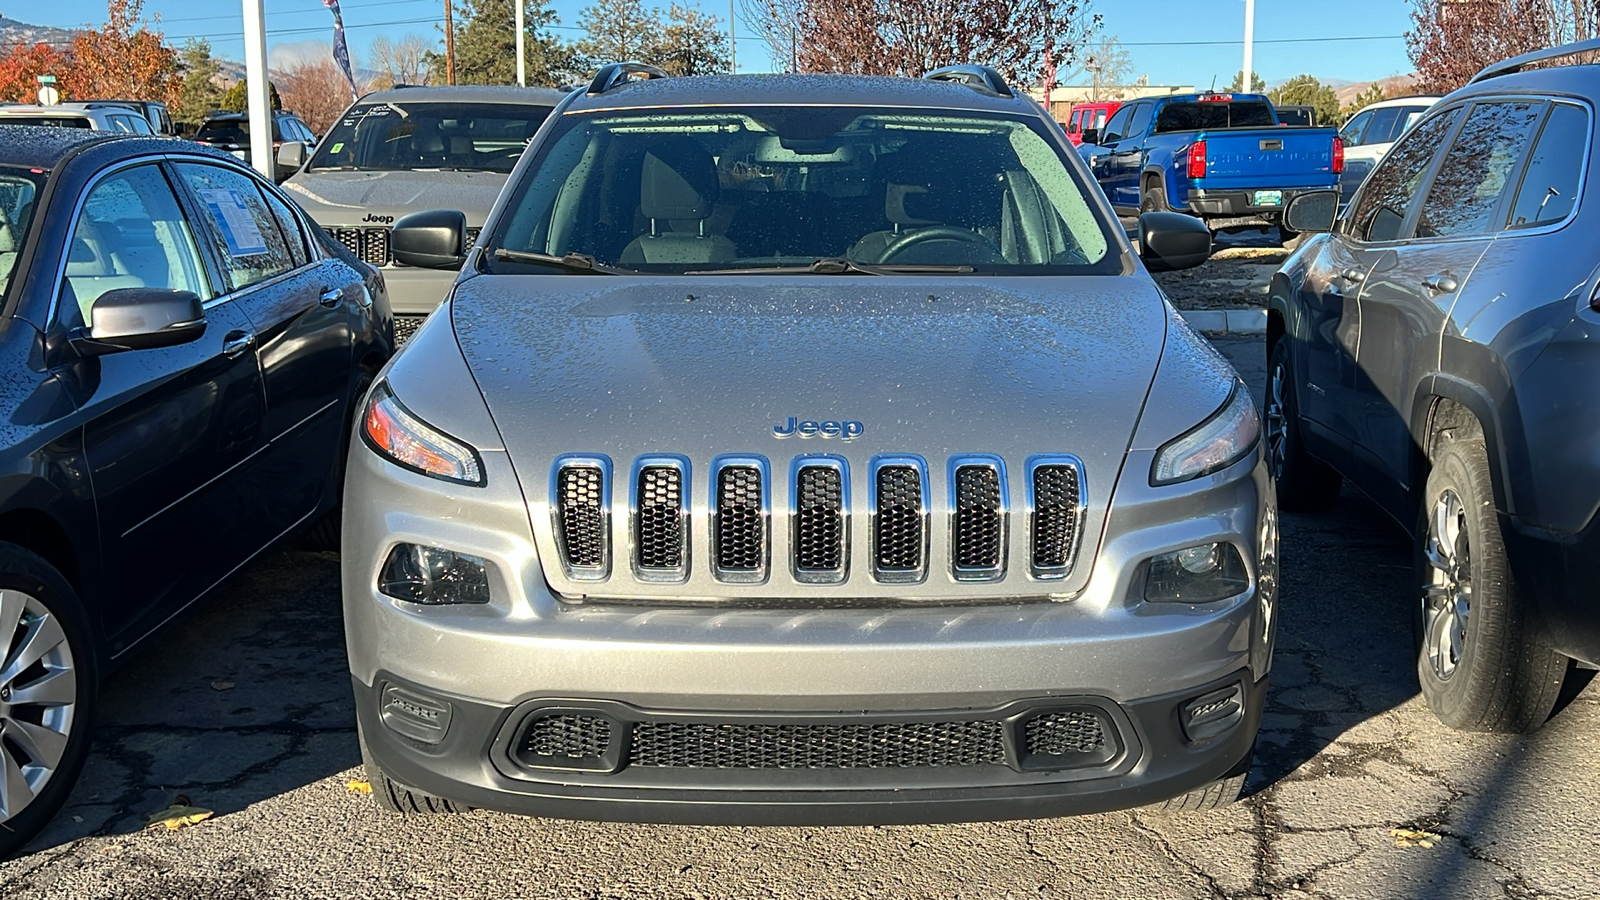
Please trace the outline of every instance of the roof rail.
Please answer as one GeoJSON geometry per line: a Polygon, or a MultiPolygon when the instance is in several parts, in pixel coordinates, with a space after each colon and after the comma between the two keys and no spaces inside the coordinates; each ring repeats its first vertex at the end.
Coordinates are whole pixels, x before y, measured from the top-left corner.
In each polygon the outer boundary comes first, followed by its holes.
{"type": "Polygon", "coordinates": [[[1597,38],[1530,52],[1487,66],[1474,76],[1467,84],[1473,84],[1490,78],[1518,72],[1530,65],[1580,53],[1600,51],[1600,38],[1597,38]]]}
{"type": "Polygon", "coordinates": [[[637,62],[620,62],[605,65],[600,68],[590,84],[586,93],[591,96],[605,93],[626,83],[635,76],[641,76],[646,80],[651,80],[670,77],[668,73],[656,66],[637,62]]]}
{"type": "Polygon", "coordinates": [[[923,75],[923,79],[961,83],[1000,96],[1009,98],[1015,96],[1012,90],[1001,75],[992,67],[974,64],[959,64],[936,69],[923,75]]]}

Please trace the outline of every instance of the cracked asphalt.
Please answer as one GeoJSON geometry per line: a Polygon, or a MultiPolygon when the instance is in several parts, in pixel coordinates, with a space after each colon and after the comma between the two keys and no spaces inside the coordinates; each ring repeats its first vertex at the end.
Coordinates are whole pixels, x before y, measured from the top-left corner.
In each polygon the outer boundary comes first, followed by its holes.
{"type": "MultiPolygon", "coordinates": [[[[734,828],[638,826],[529,819],[481,811],[458,817],[402,818],[384,814],[346,783],[361,778],[342,640],[336,556],[290,551],[270,553],[108,681],[89,765],[67,808],[22,857],[0,865],[2,898],[656,898],[1249,898],[1600,898],[1593,861],[1600,839],[1600,689],[1574,690],[1560,714],[1537,735],[1514,737],[1454,733],[1437,724],[1418,698],[1410,653],[1408,546],[1396,528],[1349,488],[1332,513],[1283,519],[1281,626],[1269,703],[1245,800],[1222,812],[1169,818],[1142,811],[1060,819],[963,825],[865,828],[734,828]],[[144,817],[181,796],[217,812],[213,819],[177,832],[142,829],[144,817]],[[1433,847],[1395,845],[1395,827],[1438,834],[1433,847]]],[[[1264,373],[1260,340],[1217,340],[1260,393],[1264,373]]]]}

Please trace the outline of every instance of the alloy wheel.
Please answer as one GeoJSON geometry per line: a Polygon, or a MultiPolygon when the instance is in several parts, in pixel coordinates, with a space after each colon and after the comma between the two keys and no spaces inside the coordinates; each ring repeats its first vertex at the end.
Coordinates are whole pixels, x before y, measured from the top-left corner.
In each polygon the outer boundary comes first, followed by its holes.
{"type": "Polygon", "coordinates": [[[37,598],[18,590],[0,590],[0,826],[12,819],[35,800],[62,763],[76,717],[78,671],[67,636],[56,616],[37,598]]]}
{"type": "Polygon", "coordinates": [[[1287,413],[1285,406],[1286,380],[1287,376],[1286,367],[1280,362],[1272,367],[1269,379],[1265,412],[1265,426],[1269,468],[1275,480],[1283,479],[1288,450],[1287,413]]]}
{"type": "Polygon", "coordinates": [[[1465,507],[1456,492],[1446,488],[1436,500],[1429,518],[1423,553],[1429,567],[1429,580],[1422,587],[1424,650],[1435,675],[1443,682],[1454,674],[1465,652],[1472,596],[1471,557],[1465,507]]]}

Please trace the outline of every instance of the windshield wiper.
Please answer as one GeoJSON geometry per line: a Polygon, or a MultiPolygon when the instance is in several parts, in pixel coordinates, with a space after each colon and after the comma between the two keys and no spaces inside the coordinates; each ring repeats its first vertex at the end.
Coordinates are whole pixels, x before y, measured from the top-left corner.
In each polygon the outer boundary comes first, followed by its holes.
{"type": "Polygon", "coordinates": [[[506,261],[550,266],[581,274],[616,275],[630,270],[620,269],[598,264],[592,256],[571,251],[563,256],[535,252],[511,250],[506,248],[495,248],[493,252],[494,258],[506,261]]]}
{"type": "Polygon", "coordinates": [[[767,274],[824,274],[828,275],[849,274],[882,275],[949,274],[964,274],[974,272],[974,267],[963,265],[913,264],[865,264],[841,257],[820,258],[806,265],[734,268],[688,271],[684,275],[767,274]]]}

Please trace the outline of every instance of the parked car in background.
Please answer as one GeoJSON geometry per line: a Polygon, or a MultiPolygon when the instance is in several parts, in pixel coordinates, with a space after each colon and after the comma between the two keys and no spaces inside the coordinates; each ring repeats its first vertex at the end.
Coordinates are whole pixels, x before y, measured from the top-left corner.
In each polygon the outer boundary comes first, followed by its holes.
{"type": "MultiPolygon", "coordinates": [[[[310,129],[295,113],[277,110],[273,114],[273,128],[272,145],[275,162],[276,180],[281,182],[300,167],[316,146],[316,138],[310,129]]],[[[249,114],[245,112],[216,111],[206,115],[194,136],[193,140],[230,154],[247,163],[251,163],[250,129],[249,114]]]]}
{"type": "Polygon", "coordinates": [[[391,353],[392,328],[381,276],[324,237],[279,191],[235,160],[190,143],[63,128],[0,127],[0,287],[4,293],[0,357],[11,361],[0,401],[6,425],[0,436],[0,480],[0,858],[21,848],[63,804],[84,762],[96,710],[97,681],[236,569],[286,535],[310,527],[310,538],[335,549],[343,456],[359,398],[391,353]]]}
{"type": "Polygon", "coordinates": [[[1175,210],[1202,218],[1215,231],[1276,227],[1285,243],[1296,236],[1281,224],[1282,206],[1300,192],[1335,188],[1344,165],[1342,143],[1333,128],[1281,128],[1271,101],[1262,94],[1209,93],[1138,99],[1125,104],[1108,121],[1106,127],[1079,148],[1118,213],[1175,210]]]}
{"type": "Polygon", "coordinates": [[[149,135],[155,133],[149,121],[142,112],[125,103],[101,101],[63,103],[49,106],[19,104],[0,106],[0,125],[18,125],[75,128],[79,129],[149,135]]]}
{"type": "Polygon", "coordinates": [[[1317,127],[1319,123],[1317,122],[1316,107],[1309,105],[1274,105],[1280,125],[1292,127],[1317,127]]]}
{"type": "Polygon", "coordinates": [[[388,237],[392,223],[408,213],[447,205],[466,214],[469,248],[526,145],[565,94],[556,90],[499,86],[460,86],[456,87],[406,87],[367,94],[338,119],[304,169],[290,177],[284,187],[323,228],[368,263],[382,268],[389,287],[402,342],[444,298],[454,278],[453,273],[397,263],[388,237]]]}
{"type": "MultiPolygon", "coordinates": [[[[1215,808],[1237,797],[1250,764],[1277,618],[1275,509],[1250,393],[1226,362],[1168,306],[1056,122],[991,69],[963,65],[918,79],[829,75],[668,76],[651,66],[608,65],[552,113],[470,251],[461,211],[419,211],[395,223],[393,245],[402,262],[460,273],[454,289],[374,386],[349,463],[342,570],[347,637],[362,749],[376,801],[412,813],[478,807],[565,817],[699,823],[897,822],[1039,817],[1161,803],[1171,810],[1215,808]]],[[[1149,266],[1197,266],[1210,255],[1210,233],[1194,218],[1156,211],[1141,218],[1141,247],[1149,266]]]]}
{"type": "Polygon", "coordinates": [[[156,134],[171,136],[176,136],[178,132],[175,124],[165,103],[160,101],[148,100],[132,100],[112,99],[98,102],[106,102],[122,104],[130,107],[141,113],[151,125],[156,134]]]}
{"type": "MultiPolygon", "coordinates": [[[[1444,723],[1467,730],[1526,731],[1543,724],[1557,703],[1570,660],[1600,665],[1600,612],[1592,576],[1600,557],[1600,408],[1591,387],[1600,376],[1600,280],[1592,237],[1600,227],[1594,111],[1600,96],[1600,65],[1523,69],[1600,48],[1592,41],[1531,54],[1489,68],[1426,111],[1381,160],[1327,235],[1309,242],[1272,280],[1268,324],[1268,448],[1285,509],[1318,509],[1335,502],[1342,479],[1353,482],[1410,533],[1415,546],[1412,606],[1421,694],[1444,723]]],[[[1292,227],[1327,231],[1335,196],[1300,196],[1287,212],[1292,227]]]]}
{"type": "Polygon", "coordinates": [[[1352,196],[1366,176],[1391,148],[1396,140],[1425,112],[1442,98],[1431,95],[1418,95],[1385,100],[1369,105],[1356,112],[1340,129],[1340,135],[1345,144],[1346,169],[1341,178],[1341,189],[1346,199],[1352,196]]]}
{"type": "Polygon", "coordinates": [[[1118,101],[1076,103],[1069,112],[1068,118],[1063,127],[1074,146],[1082,144],[1084,131],[1100,129],[1122,104],[1118,101]]]}

